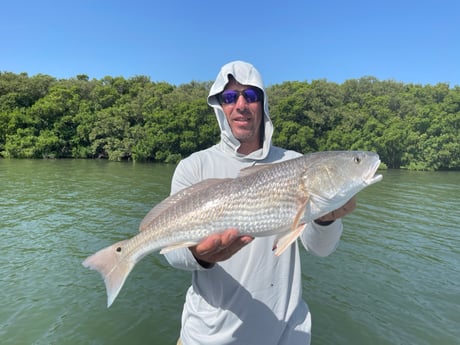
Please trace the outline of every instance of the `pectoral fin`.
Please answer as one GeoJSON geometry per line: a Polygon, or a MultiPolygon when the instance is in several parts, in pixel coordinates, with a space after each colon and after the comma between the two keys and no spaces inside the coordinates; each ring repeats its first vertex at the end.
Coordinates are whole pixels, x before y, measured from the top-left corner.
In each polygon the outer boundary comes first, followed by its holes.
{"type": "Polygon", "coordinates": [[[275,245],[273,249],[274,249],[274,253],[276,256],[280,256],[301,234],[305,226],[305,224],[301,224],[295,229],[279,239],[275,245]]]}
{"type": "Polygon", "coordinates": [[[293,223],[292,227],[292,231],[281,237],[274,245],[273,249],[276,256],[280,255],[300,236],[306,224],[299,224],[304,215],[306,206],[308,202],[308,197],[302,204],[299,208],[293,223]]]}

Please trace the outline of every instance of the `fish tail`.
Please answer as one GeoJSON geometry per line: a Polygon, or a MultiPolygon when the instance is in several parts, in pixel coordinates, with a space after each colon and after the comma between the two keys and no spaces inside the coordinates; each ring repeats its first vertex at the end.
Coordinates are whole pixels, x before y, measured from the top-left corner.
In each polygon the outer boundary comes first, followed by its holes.
{"type": "Polygon", "coordinates": [[[136,264],[131,255],[125,255],[124,250],[127,240],[121,241],[103,249],[97,252],[82,262],[83,266],[90,269],[98,271],[102,276],[104,280],[106,288],[108,301],[107,302],[107,307],[110,307],[120,291],[128,275],[136,264]]]}

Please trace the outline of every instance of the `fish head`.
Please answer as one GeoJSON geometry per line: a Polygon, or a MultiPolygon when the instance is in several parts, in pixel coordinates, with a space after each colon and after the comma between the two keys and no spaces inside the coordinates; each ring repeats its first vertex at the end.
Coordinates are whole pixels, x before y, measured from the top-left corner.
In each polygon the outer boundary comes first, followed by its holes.
{"type": "Polygon", "coordinates": [[[302,188],[308,198],[306,217],[310,220],[316,219],[342,206],[357,193],[366,187],[382,180],[382,175],[375,175],[380,164],[380,160],[377,153],[365,151],[330,151],[328,152],[320,152],[310,155],[305,161],[305,168],[302,175],[302,188]]]}

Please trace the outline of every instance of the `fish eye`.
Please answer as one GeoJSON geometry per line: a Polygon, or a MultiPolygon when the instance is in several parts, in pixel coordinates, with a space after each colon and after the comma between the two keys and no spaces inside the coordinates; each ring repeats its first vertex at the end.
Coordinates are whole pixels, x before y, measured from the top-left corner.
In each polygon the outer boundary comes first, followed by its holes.
{"type": "Polygon", "coordinates": [[[362,160],[360,156],[356,156],[354,157],[354,161],[356,164],[360,164],[361,160],[362,160]]]}

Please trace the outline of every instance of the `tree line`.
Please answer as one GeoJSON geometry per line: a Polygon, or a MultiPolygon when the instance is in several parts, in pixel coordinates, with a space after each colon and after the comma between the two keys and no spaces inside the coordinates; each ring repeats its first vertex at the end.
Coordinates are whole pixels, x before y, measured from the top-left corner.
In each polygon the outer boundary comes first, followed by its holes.
{"type": "MultiPolygon", "coordinates": [[[[220,133],[213,111],[205,101],[212,82],[192,82],[177,86],[164,82],[154,82],[144,75],[128,78],[107,76],[101,79],[91,79],[86,75],[78,75],[74,78],[60,79],[41,74],[29,76],[25,73],[0,72],[0,156],[7,158],[102,158],[117,161],[121,160],[150,161],[173,163],[195,151],[211,146],[219,140],[220,133]]],[[[275,128],[273,144],[304,153],[327,150],[369,150],[377,152],[387,167],[415,170],[460,170],[460,87],[442,83],[431,85],[408,84],[389,80],[381,81],[373,77],[346,80],[341,84],[324,80],[302,81],[289,81],[267,87],[272,118],[275,128]]]]}

